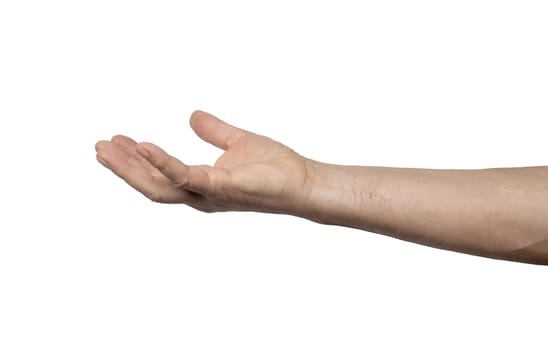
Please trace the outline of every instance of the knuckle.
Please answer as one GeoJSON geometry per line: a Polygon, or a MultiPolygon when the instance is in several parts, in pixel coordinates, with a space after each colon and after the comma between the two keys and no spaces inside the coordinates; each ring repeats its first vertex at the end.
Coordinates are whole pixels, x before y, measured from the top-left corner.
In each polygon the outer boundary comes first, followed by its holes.
{"type": "Polygon", "coordinates": [[[188,182],[188,177],[184,176],[180,176],[173,181],[172,182],[175,187],[184,188],[185,188],[188,186],[189,180],[188,182]]]}
{"type": "Polygon", "coordinates": [[[145,195],[148,199],[152,201],[152,202],[161,203],[163,202],[163,197],[160,193],[156,192],[149,192],[151,193],[146,193],[145,195]]]}
{"type": "Polygon", "coordinates": [[[192,181],[189,181],[189,189],[197,192],[210,199],[215,199],[220,191],[215,183],[212,178],[210,172],[206,170],[208,168],[201,166],[194,168],[194,171],[188,174],[192,177],[192,181]]]}

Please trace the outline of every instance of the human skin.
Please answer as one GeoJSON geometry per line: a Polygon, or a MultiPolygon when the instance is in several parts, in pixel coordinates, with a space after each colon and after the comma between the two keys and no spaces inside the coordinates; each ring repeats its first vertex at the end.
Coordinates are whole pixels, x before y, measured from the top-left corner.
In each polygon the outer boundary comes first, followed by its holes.
{"type": "Polygon", "coordinates": [[[548,167],[503,168],[472,170],[444,170],[335,165],[312,160],[269,138],[232,126],[205,112],[195,111],[190,118],[190,126],[200,138],[225,151],[214,165],[187,165],[152,143],[137,143],[126,136],[118,135],[107,141],[100,141],[96,144],[97,160],[152,201],[164,203],[181,203],[205,212],[232,211],[254,211],[294,215],[322,224],[346,226],[387,235],[404,240],[439,248],[493,258],[548,265],[548,167]]]}

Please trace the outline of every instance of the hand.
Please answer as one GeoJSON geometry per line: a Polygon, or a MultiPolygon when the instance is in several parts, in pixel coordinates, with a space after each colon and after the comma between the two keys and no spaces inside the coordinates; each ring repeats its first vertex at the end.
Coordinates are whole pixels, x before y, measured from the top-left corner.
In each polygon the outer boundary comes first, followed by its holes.
{"type": "Polygon", "coordinates": [[[151,200],[163,203],[184,203],[196,209],[207,212],[238,210],[248,210],[268,212],[289,213],[297,212],[306,198],[310,188],[308,165],[310,161],[282,144],[268,138],[232,126],[205,112],[195,111],[190,118],[191,127],[200,138],[225,151],[213,166],[204,165],[188,166],[152,143],[137,143],[128,137],[120,135],[114,136],[111,141],[101,141],[96,144],[97,160],[151,200]]]}

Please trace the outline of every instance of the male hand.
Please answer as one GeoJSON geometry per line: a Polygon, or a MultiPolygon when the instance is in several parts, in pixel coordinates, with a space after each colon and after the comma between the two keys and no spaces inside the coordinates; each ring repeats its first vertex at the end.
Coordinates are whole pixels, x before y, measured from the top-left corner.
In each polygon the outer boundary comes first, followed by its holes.
{"type": "Polygon", "coordinates": [[[209,212],[235,210],[249,210],[269,212],[290,213],[296,212],[305,199],[310,187],[308,165],[310,161],[280,143],[265,137],[232,126],[205,112],[195,111],[190,118],[190,126],[201,139],[225,151],[213,166],[203,165],[187,165],[152,143],[137,143],[129,137],[119,135],[115,136],[109,141],[100,141],[96,144],[97,160],[127,182],[131,186],[155,202],[168,203],[183,203],[202,211],[209,212]]]}

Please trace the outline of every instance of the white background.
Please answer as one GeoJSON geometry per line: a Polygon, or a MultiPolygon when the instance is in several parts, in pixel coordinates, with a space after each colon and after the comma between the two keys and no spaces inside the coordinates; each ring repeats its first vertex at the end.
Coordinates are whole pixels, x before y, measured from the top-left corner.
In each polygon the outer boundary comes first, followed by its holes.
{"type": "Polygon", "coordinates": [[[1,154],[0,289],[0,349],[257,349],[470,348],[547,349],[548,269],[544,267],[493,260],[428,248],[357,230],[323,226],[293,217],[248,213],[203,214],[183,206],[158,205],[147,200],[95,162],[94,142],[120,133],[158,144],[188,163],[212,163],[221,152],[197,139],[187,124],[193,109],[204,109],[236,125],[280,140],[306,156],[333,163],[438,168],[475,168],[548,164],[545,120],[548,116],[548,9],[545,1],[264,1],[1,1],[0,6],[0,150],[1,154]]]}

